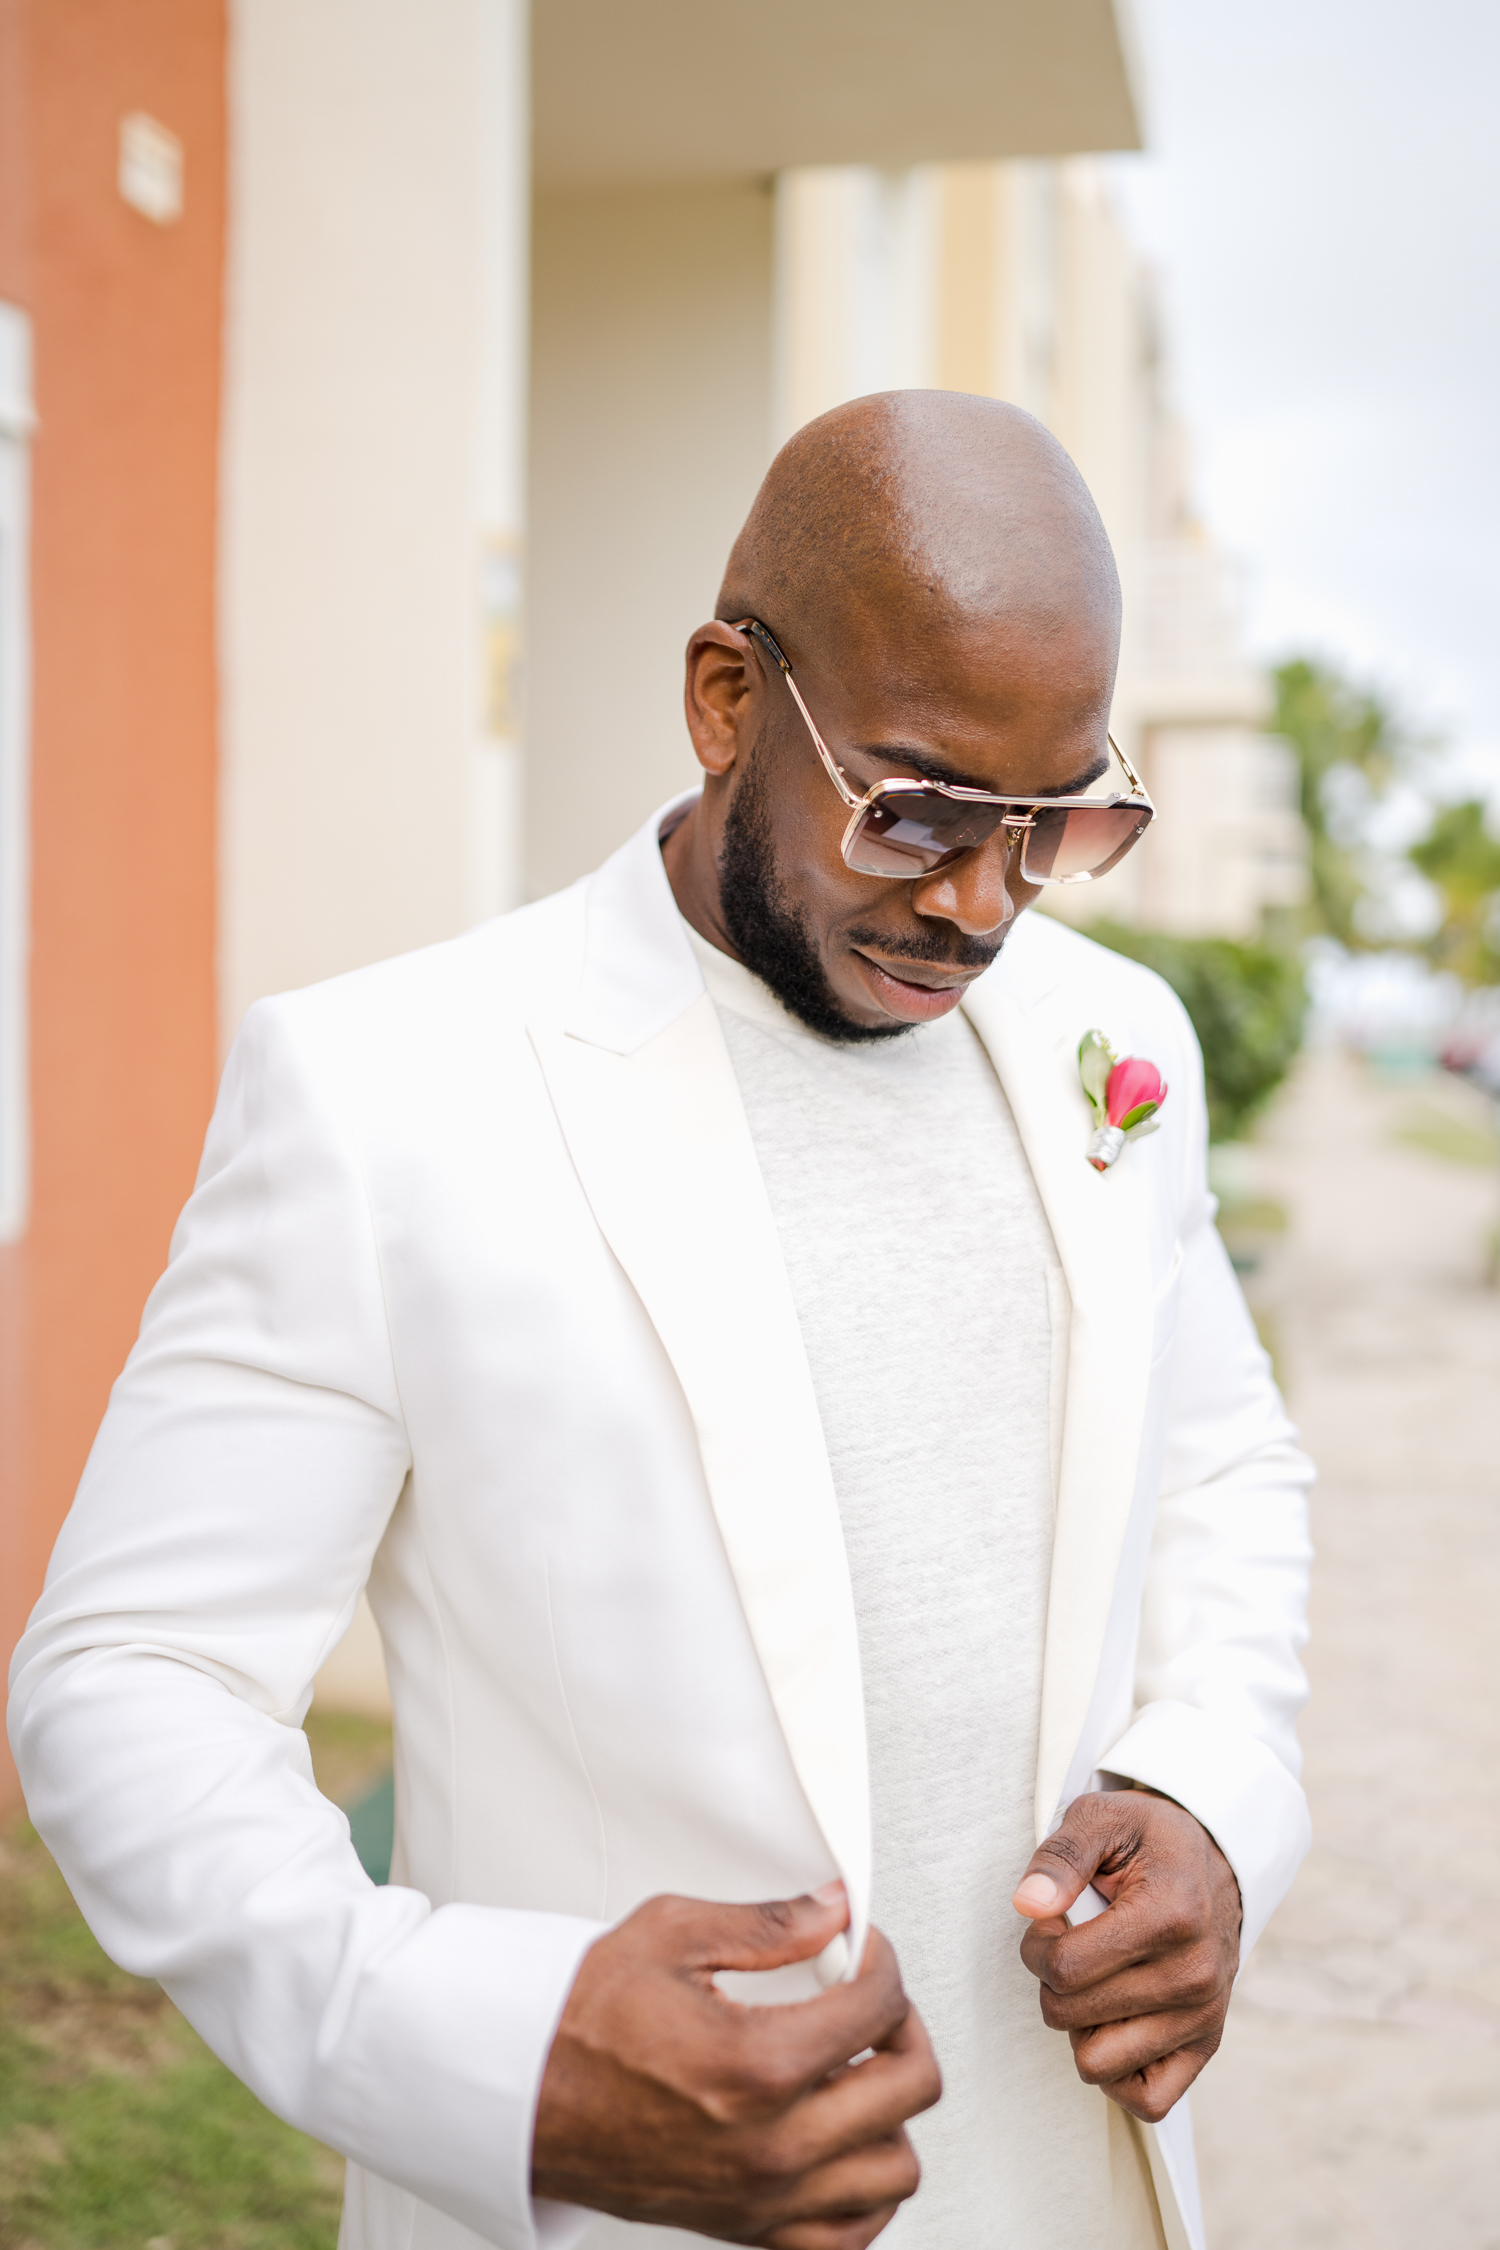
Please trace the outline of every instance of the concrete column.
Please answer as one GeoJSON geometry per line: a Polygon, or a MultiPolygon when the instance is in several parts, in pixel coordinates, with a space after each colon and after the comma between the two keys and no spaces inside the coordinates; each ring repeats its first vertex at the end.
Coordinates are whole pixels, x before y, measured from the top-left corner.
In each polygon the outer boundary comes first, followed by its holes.
{"type": "Polygon", "coordinates": [[[596,866],[657,803],[698,775],[682,715],[682,657],[688,634],[713,611],[726,557],[770,458],[772,197],[754,183],[696,183],[685,187],[569,189],[539,195],[535,219],[531,468],[532,563],[528,631],[528,890],[540,896],[596,866]]]}
{"type": "Polygon", "coordinates": [[[221,807],[220,1015],[226,1041],[251,999],[447,936],[514,899],[519,819],[514,674],[519,618],[525,382],[528,75],[524,0],[237,0],[232,10],[229,232],[221,549],[224,762],[221,807]]]}
{"type": "Polygon", "coordinates": [[[475,524],[480,565],[480,664],[479,725],[472,764],[466,909],[470,922],[506,911],[524,896],[523,651],[528,406],[531,191],[529,32],[527,0],[478,0],[479,67],[474,86],[479,163],[475,524]]]}
{"type": "Polygon", "coordinates": [[[928,165],[895,172],[858,166],[793,169],[779,175],[776,194],[776,349],[773,411],[778,445],[807,421],[846,400],[886,389],[929,386],[939,380],[938,292],[942,218],[941,170],[928,165]]]}

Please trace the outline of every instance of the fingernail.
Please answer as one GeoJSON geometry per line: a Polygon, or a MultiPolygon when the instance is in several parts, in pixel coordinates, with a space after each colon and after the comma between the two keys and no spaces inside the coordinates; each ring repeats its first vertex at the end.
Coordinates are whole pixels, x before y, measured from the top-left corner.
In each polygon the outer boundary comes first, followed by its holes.
{"type": "Polygon", "coordinates": [[[841,1879],[835,1879],[814,1889],[809,1895],[818,1903],[825,1906],[845,1903],[846,1898],[845,1887],[841,1879]]]}
{"type": "Polygon", "coordinates": [[[1052,1906],[1060,1895],[1060,1888],[1052,1879],[1041,1873],[1035,1873],[1024,1879],[1014,1894],[1015,1903],[1044,1910],[1052,1906]]]}

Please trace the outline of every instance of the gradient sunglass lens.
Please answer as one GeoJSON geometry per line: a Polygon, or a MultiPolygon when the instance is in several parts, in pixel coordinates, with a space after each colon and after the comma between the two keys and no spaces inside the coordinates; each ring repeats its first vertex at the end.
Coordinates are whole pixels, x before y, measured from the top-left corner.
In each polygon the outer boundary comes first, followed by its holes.
{"type": "Polygon", "coordinates": [[[990,840],[1011,810],[1025,812],[1030,824],[1017,832],[1022,846],[1021,874],[1026,881],[1067,883],[1095,879],[1109,871],[1125,854],[1150,822],[1151,809],[1137,804],[1074,807],[1039,805],[1018,808],[970,803],[920,788],[886,791],[864,809],[845,847],[844,860],[854,872],[910,880],[932,873],[953,858],[990,840]]]}
{"type": "Polygon", "coordinates": [[[928,790],[887,791],[866,808],[845,849],[846,863],[856,872],[910,879],[933,871],[949,859],[990,839],[1003,820],[1005,807],[967,804],[928,790]]]}
{"type": "Polygon", "coordinates": [[[1032,824],[1024,833],[1021,873],[1029,882],[1074,882],[1098,878],[1115,866],[1149,823],[1151,812],[1138,804],[1121,806],[1034,808],[1032,824]]]}

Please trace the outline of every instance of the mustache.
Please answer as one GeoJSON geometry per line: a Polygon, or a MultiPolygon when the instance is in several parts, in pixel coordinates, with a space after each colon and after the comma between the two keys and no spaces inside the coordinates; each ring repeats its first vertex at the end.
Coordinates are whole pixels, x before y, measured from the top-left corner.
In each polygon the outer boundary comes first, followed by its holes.
{"type": "Polygon", "coordinates": [[[911,961],[942,968],[984,970],[993,963],[1003,946],[1003,935],[990,944],[953,931],[946,941],[935,931],[929,936],[892,935],[870,926],[856,925],[847,932],[847,941],[853,946],[867,946],[888,958],[911,961]]]}

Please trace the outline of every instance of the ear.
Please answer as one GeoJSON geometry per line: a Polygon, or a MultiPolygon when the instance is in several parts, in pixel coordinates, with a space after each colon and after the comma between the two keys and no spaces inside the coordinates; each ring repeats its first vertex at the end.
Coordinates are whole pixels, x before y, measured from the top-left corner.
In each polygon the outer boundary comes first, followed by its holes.
{"type": "Polygon", "coordinates": [[[685,709],[687,724],[698,760],[708,775],[719,779],[730,771],[751,730],[763,682],[746,636],[730,625],[715,620],[698,628],[690,639],[686,654],[685,709]]]}

